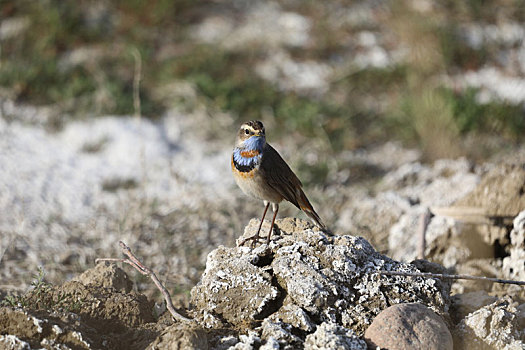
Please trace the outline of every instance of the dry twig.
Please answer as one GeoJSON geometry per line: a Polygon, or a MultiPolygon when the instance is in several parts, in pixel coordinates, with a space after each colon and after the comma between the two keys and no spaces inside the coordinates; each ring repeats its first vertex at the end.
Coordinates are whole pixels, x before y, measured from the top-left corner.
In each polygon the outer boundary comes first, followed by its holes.
{"type": "Polygon", "coordinates": [[[100,258],[95,260],[96,263],[103,261],[118,262],[129,264],[137,270],[142,274],[150,277],[163,295],[166,302],[167,308],[175,319],[182,321],[191,321],[191,319],[185,317],[179,314],[175,309],[172,302],[171,297],[168,291],[159,280],[154,272],[146,266],[140,262],[136,256],[132,252],[130,248],[123,242],[119,240],[119,244],[123,252],[128,258],[124,259],[112,258],[100,258]]]}
{"type": "Polygon", "coordinates": [[[525,286],[525,281],[521,281],[507,280],[487,277],[466,275],[461,274],[451,275],[447,274],[427,273],[416,273],[393,271],[386,271],[382,270],[377,272],[382,275],[392,275],[399,276],[418,277],[433,278],[446,279],[458,279],[475,280],[492,282],[496,283],[511,284],[521,285],[525,286]]]}
{"type": "Polygon", "coordinates": [[[501,215],[489,212],[487,209],[478,207],[464,206],[450,206],[448,207],[431,207],[430,210],[434,215],[447,217],[455,219],[455,220],[463,223],[479,225],[504,226],[512,225],[515,215],[501,215]]]}
{"type": "Polygon", "coordinates": [[[429,224],[432,217],[432,214],[428,208],[426,208],[424,212],[420,214],[418,233],[419,238],[418,251],[418,259],[424,259],[425,257],[426,243],[426,232],[429,224]]]}

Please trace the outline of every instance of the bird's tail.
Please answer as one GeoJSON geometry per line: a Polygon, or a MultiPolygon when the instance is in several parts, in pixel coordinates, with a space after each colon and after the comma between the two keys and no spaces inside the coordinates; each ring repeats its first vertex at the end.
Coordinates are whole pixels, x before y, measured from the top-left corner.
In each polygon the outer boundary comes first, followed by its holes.
{"type": "Polygon", "coordinates": [[[302,190],[300,190],[299,199],[298,203],[301,210],[305,212],[306,215],[310,218],[311,218],[315,225],[319,227],[322,231],[330,235],[334,235],[333,234],[330,229],[326,226],[320,217],[315,211],[313,207],[306,196],[302,190]]]}

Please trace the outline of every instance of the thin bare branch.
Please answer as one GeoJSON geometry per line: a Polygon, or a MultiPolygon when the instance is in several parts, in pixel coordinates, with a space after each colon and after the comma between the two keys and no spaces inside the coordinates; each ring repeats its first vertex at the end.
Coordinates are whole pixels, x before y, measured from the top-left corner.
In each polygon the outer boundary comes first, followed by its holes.
{"type": "Polygon", "coordinates": [[[419,240],[418,249],[418,259],[424,259],[425,257],[426,243],[426,232],[432,215],[429,209],[427,207],[424,212],[420,214],[418,233],[419,240]]]}
{"type": "Polygon", "coordinates": [[[497,226],[512,225],[515,215],[501,215],[489,212],[487,209],[478,207],[462,206],[450,206],[448,207],[431,207],[430,210],[434,215],[439,216],[449,217],[464,223],[482,225],[493,225],[497,226]]]}
{"type": "Polygon", "coordinates": [[[382,275],[392,275],[399,276],[418,277],[430,278],[449,279],[460,279],[473,280],[486,281],[490,282],[507,284],[524,285],[525,287],[525,281],[518,281],[478,276],[465,275],[461,274],[451,275],[447,274],[427,273],[416,273],[393,271],[381,271],[376,272],[382,275]]]}
{"type": "Polygon", "coordinates": [[[96,259],[96,263],[103,261],[118,262],[129,264],[137,270],[142,274],[150,277],[160,291],[163,295],[166,302],[167,308],[170,312],[173,317],[181,321],[192,321],[192,320],[181,315],[176,311],[174,306],[170,295],[168,291],[164,286],[159,280],[154,272],[146,266],[134,255],[129,247],[123,242],[119,240],[119,244],[123,252],[128,258],[126,259],[106,258],[102,258],[96,259]]]}

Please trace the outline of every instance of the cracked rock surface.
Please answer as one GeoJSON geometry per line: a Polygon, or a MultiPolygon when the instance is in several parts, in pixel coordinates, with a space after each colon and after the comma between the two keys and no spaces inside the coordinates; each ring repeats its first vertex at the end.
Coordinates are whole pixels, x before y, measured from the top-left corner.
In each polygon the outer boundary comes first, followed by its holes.
{"type": "MultiPolygon", "coordinates": [[[[260,345],[275,342],[282,345],[304,346],[319,343],[320,339],[326,339],[325,347],[330,348],[330,344],[344,344],[352,341],[354,335],[361,336],[372,321],[381,311],[394,304],[416,302],[427,306],[447,319],[450,300],[447,285],[428,279],[378,275],[378,270],[414,272],[421,271],[414,265],[398,262],[378,253],[365,239],[349,235],[329,237],[303,220],[286,218],[276,222],[278,234],[274,233],[270,245],[260,244],[253,250],[247,247],[219,247],[208,256],[206,269],[199,284],[190,292],[196,320],[206,328],[233,328],[242,333],[247,325],[251,325],[260,345]]],[[[245,230],[244,237],[253,236],[258,225],[257,220],[252,220],[245,230]]],[[[269,227],[266,222],[261,232],[267,232],[269,227]]]]}

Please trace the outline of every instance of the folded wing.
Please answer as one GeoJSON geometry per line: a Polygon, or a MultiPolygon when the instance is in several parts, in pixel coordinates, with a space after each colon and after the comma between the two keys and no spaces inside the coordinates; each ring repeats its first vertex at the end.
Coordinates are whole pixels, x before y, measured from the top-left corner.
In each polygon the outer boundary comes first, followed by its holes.
{"type": "Polygon", "coordinates": [[[287,200],[303,211],[313,220],[316,225],[326,232],[330,232],[319,216],[315,211],[302,189],[302,183],[275,149],[270,145],[266,143],[261,164],[261,171],[263,171],[268,185],[283,196],[287,200]]]}

